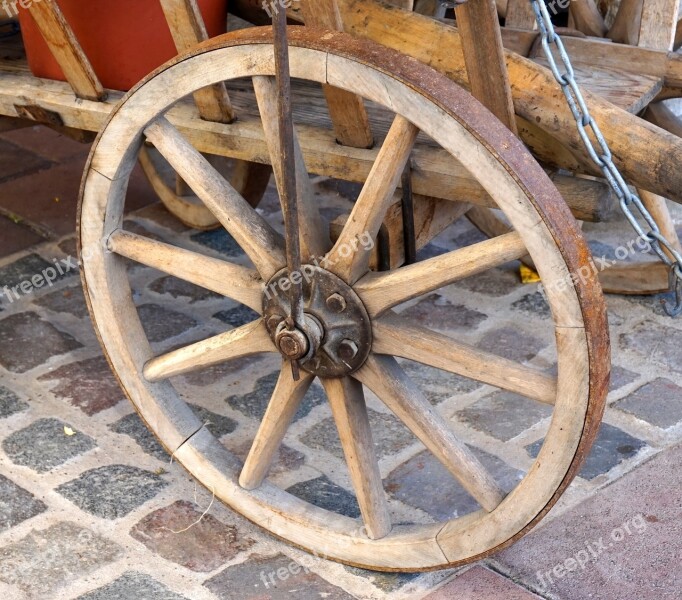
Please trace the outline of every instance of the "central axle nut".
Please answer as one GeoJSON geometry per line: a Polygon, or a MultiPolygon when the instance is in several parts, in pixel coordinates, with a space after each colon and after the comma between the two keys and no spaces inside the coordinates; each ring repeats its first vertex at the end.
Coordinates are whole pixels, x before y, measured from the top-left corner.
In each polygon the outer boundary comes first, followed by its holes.
{"type": "Polygon", "coordinates": [[[304,333],[296,329],[291,330],[281,329],[276,338],[277,347],[284,356],[291,360],[297,360],[305,356],[309,348],[309,343],[307,338],[304,333]]]}
{"type": "Polygon", "coordinates": [[[326,301],[326,305],[328,309],[335,313],[340,313],[344,311],[347,307],[347,303],[344,297],[337,293],[333,293],[328,297],[326,301]]]}
{"type": "Polygon", "coordinates": [[[359,350],[357,344],[353,340],[345,339],[339,344],[338,351],[338,355],[342,360],[347,361],[352,360],[357,355],[359,350]]]}

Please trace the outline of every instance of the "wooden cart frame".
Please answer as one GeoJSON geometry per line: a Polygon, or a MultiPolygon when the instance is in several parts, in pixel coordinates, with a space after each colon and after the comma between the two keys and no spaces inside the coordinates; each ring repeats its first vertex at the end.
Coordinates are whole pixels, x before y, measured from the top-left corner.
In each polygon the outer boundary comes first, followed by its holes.
{"type": "MultiPolygon", "coordinates": [[[[254,209],[273,169],[280,192],[286,175],[280,156],[273,42],[270,28],[252,28],[207,41],[195,0],[160,0],[181,57],[155,71],[127,95],[103,89],[54,0],[42,0],[29,8],[69,82],[39,81],[20,67],[0,67],[0,111],[3,127],[40,122],[72,135],[100,131],[84,175],[79,229],[85,293],[105,354],[140,415],[174,457],[215,494],[246,517],[295,544],[343,562],[383,570],[422,570],[462,564],[498,550],[527,532],[552,507],[577,472],[597,432],[608,388],[609,354],[605,306],[594,274],[578,278],[591,259],[576,220],[600,221],[613,210],[610,194],[581,146],[570,115],[548,71],[529,59],[537,38],[522,1],[510,0],[507,6],[474,0],[455,8],[459,29],[425,16],[373,0],[304,0],[289,18],[306,21],[306,28],[291,28],[291,75],[301,81],[311,119],[297,123],[292,161],[302,217],[300,243],[312,282],[305,290],[306,332],[300,338],[283,332],[288,297],[277,289],[286,276],[283,240],[254,209]],[[401,319],[392,307],[513,259],[525,259],[540,272],[547,294],[557,346],[557,375],[514,363],[401,319]],[[538,459],[521,483],[507,495],[410,381],[393,357],[411,359],[553,405],[554,416],[538,459]],[[371,390],[398,416],[480,504],[479,512],[441,523],[392,525],[373,445],[362,386],[371,390]],[[327,391],[363,519],[348,519],[299,500],[266,481],[269,467],[304,394],[316,377],[327,391]],[[209,365],[262,352],[282,353],[282,372],[245,464],[241,464],[211,434],[175,392],[169,378],[209,365]],[[123,257],[164,271],[238,301],[263,314],[254,322],[160,356],[154,356],[133,305],[123,257]],[[207,257],[125,231],[122,225],[127,181],[139,157],[163,201],[184,220],[205,227],[221,224],[243,248],[254,268],[207,257]],[[328,225],[322,221],[310,189],[308,172],[365,184],[351,212],[328,225]],[[492,239],[416,263],[414,252],[465,214],[492,239]],[[157,179],[149,153],[153,147],[179,174],[176,189],[157,179]],[[227,179],[207,156],[223,156],[238,162],[227,179]],[[253,82],[253,94],[246,98],[230,83],[247,78],[253,82]],[[297,380],[287,366],[294,353],[304,369],[297,380]],[[496,10],[518,28],[499,29],[496,10]],[[381,249],[358,244],[366,233],[381,249]],[[536,162],[522,141],[545,166],[553,178],[536,162]],[[197,201],[182,200],[190,188],[197,201]],[[321,84],[324,95],[309,94],[321,84]],[[246,99],[258,108],[249,113],[246,99]]],[[[573,37],[565,40],[570,53],[585,65],[603,59],[591,87],[623,104],[623,109],[591,93],[587,98],[624,173],[638,188],[666,234],[675,234],[663,197],[682,202],[681,139],[636,116],[657,99],[677,97],[682,86],[682,58],[672,52],[672,16],[656,36],[643,9],[637,38],[646,48],[573,37]],[[612,85],[614,70],[629,80],[629,93],[620,100],[612,85]]],[[[631,292],[667,290],[667,272],[607,274],[606,287],[631,292]]],[[[232,10],[255,23],[265,19],[261,6],[252,0],[238,0],[232,10]]],[[[679,126],[666,110],[652,105],[646,114],[672,129],[679,126]]],[[[572,21],[595,28],[594,13],[573,9],[572,21]]]]}

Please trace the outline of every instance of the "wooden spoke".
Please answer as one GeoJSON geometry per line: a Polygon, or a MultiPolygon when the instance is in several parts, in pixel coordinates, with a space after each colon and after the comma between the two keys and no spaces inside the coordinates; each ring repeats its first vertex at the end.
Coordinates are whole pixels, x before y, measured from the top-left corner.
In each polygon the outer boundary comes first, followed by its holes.
{"type": "Polygon", "coordinates": [[[299,380],[294,382],[289,362],[283,362],[279,378],[250,450],[240,474],[239,482],[242,487],[249,490],[259,487],[266,477],[278,449],[281,444],[302,400],[314,379],[313,375],[303,371],[299,380]]]}
{"type": "Polygon", "coordinates": [[[526,255],[527,251],[518,233],[513,232],[491,239],[386,273],[369,273],[358,282],[354,289],[360,296],[370,315],[374,317],[401,303],[447,285],[461,279],[487,270],[526,255]]]}
{"type": "Polygon", "coordinates": [[[150,360],[144,367],[143,374],[148,381],[154,382],[214,365],[223,362],[264,352],[276,352],[276,349],[261,319],[229,331],[176,350],[150,360]]]}
{"type": "Polygon", "coordinates": [[[407,324],[398,315],[390,314],[373,323],[373,351],[378,354],[398,356],[460,375],[528,397],[547,404],[554,404],[557,390],[556,379],[537,369],[519,364],[510,360],[459,342],[447,336],[419,326],[407,324]]]}
{"type": "Polygon", "coordinates": [[[108,249],[114,253],[169,274],[242,303],[258,312],[262,310],[263,293],[264,285],[257,272],[251,269],[207,256],[122,230],[117,230],[108,238],[108,249]]]}
{"type": "MultiPolygon", "coordinates": [[[[322,257],[327,252],[331,245],[329,238],[328,226],[324,224],[317,205],[296,132],[294,129],[294,144],[296,175],[296,187],[298,204],[302,259],[306,261],[313,257],[322,257]]],[[[277,86],[274,77],[258,76],[253,78],[253,82],[262,122],[278,189],[282,190],[283,178],[280,162],[281,153],[279,138],[279,127],[277,107],[277,86]]]]}
{"type": "Polygon", "coordinates": [[[201,199],[246,253],[259,271],[264,280],[268,280],[285,265],[284,244],[282,238],[270,226],[189,142],[164,117],[160,117],[145,129],[145,134],[158,150],[201,199]]]}
{"type": "Polygon", "coordinates": [[[381,226],[384,216],[390,205],[417,136],[419,129],[403,117],[396,116],[353,209],[347,223],[329,254],[329,269],[347,282],[352,284],[367,271],[371,252],[368,240],[375,240],[381,226]]]}
{"type": "Polygon", "coordinates": [[[371,354],[364,366],[353,375],[375,393],[412,431],[484,509],[490,512],[496,508],[504,498],[504,493],[480,462],[466,446],[456,438],[446,422],[434,409],[418,388],[404,372],[393,358],[371,354]]]}
{"type": "Polygon", "coordinates": [[[324,385],[340,437],[344,453],[368,535],[372,539],[379,539],[386,536],[391,531],[391,522],[371,433],[362,386],[358,381],[350,378],[323,379],[324,385]]]}

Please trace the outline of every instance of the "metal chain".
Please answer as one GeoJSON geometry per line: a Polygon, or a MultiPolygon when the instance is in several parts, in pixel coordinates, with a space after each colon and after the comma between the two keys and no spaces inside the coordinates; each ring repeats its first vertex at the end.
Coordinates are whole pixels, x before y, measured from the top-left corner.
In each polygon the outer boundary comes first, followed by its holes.
{"type": "Polygon", "coordinates": [[[662,235],[658,226],[649,212],[643,205],[638,195],[632,192],[613,161],[610,149],[598,125],[591,115],[576,81],[573,68],[562,41],[556,33],[546,6],[542,0],[530,0],[540,30],[542,47],[554,77],[561,87],[571,111],[576,121],[578,132],[593,162],[599,167],[618,199],[621,209],[637,234],[647,241],[661,260],[670,267],[670,286],[675,292],[675,303],[666,303],[665,308],[668,315],[675,317],[682,313],[682,256],[668,240],[662,235]],[[551,45],[555,45],[565,72],[560,71],[552,51],[551,45]],[[649,231],[642,226],[635,215],[634,207],[644,221],[649,231]],[[598,144],[596,148],[588,133],[591,132],[598,144]],[[666,254],[664,248],[669,252],[673,259],[666,254]]]}

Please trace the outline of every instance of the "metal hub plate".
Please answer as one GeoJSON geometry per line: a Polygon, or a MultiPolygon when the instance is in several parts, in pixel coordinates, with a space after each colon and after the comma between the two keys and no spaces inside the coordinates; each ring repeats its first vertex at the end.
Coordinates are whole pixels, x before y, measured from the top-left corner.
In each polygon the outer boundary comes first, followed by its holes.
{"type": "Polygon", "coordinates": [[[286,268],[279,272],[267,283],[263,297],[263,315],[269,333],[276,345],[278,330],[290,311],[289,292],[292,280],[298,275],[302,284],[305,319],[304,331],[310,343],[309,351],[299,362],[302,369],[323,378],[341,377],[359,369],[365,361],[371,349],[371,324],[369,316],[361,300],[352,288],[335,275],[319,267],[307,264],[302,266],[301,272],[288,277],[286,268]]]}

